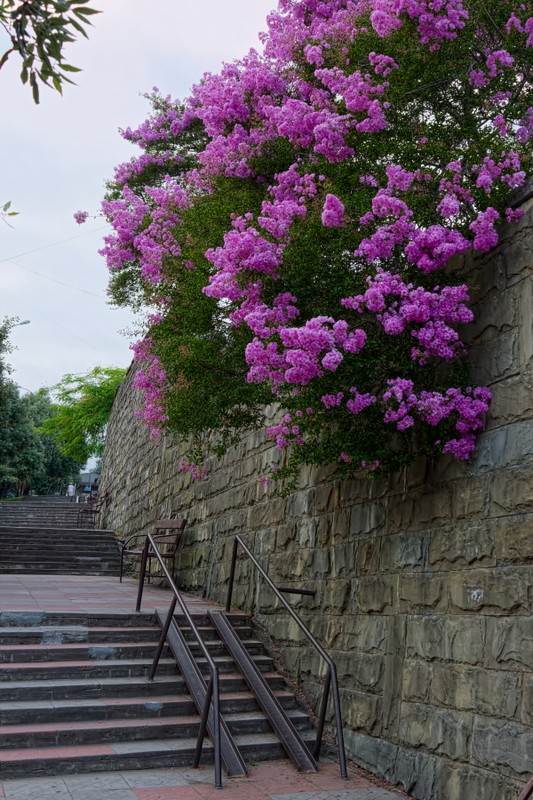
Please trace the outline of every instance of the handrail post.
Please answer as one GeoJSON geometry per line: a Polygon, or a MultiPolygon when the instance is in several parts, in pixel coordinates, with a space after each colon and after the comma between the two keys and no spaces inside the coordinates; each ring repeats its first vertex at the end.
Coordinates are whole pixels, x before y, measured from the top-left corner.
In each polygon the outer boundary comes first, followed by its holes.
{"type": "Polygon", "coordinates": [[[347,770],[343,729],[342,724],[342,719],[340,707],[340,697],[337,677],[336,666],[333,662],[331,666],[332,676],[334,710],[337,732],[336,736],[337,740],[337,747],[338,751],[341,777],[347,780],[347,770]]]}
{"type": "Polygon", "coordinates": [[[150,681],[153,680],[165,643],[166,639],[172,620],[178,598],[174,597],[168,612],[164,627],[163,627],[156,652],[150,670],[148,678],[150,681]]]}
{"type": "Polygon", "coordinates": [[[202,714],[193,761],[193,768],[197,768],[200,762],[201,755],[206,732],[208,718],[210,706],[213,694],[213,679],[211,676],[207,689],[202,714]]]}
{"type": "Polygon", "coordinates": [[[328,665],[321,703],[317,728],[317,733],[313,755],[317,761],[319,760],[326,715],[329,698],[329,694],[331,682],[331,666],[328,665]]]}
{"type": "Polygon", "coordinates": [[[221,730],[220,707],[220,689],[218,668],[215,667],[213,674],[213,706],[214,728],[214,751],[215,773],[215,788],[222,789],[222,783],[221,750],[221,730]]]}
{"type": "Polygon", "coordinates": [[[140,611],[141,607],[143,591],[146,568],[148,558],[149,542],[148,535],[146,538],[141,557],[139,583],[137,600],[136,607],[136,612],[140,611]]]}
{"type": "Polygon", "coordinates": [[[238,544],[239,542],[238,537],[235,537],[233,544],[233,548],[231,565],[228,588],[228,591],[226,603],[226,611],[229,612],[231,608],[231,604],[235,574],[236,567],[237,553],[238,544]]]}

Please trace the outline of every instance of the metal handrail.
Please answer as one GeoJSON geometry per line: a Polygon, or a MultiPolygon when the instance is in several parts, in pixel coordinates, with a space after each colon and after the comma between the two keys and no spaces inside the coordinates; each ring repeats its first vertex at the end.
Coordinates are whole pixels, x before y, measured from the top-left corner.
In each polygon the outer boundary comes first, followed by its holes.
{"type": "Polygon", "coordinates": [[[314,757],[318,761],[320,752],[330,689],[333,695],[334,711],[337,730],[337,746],[341,778],[347,778],[346,758],[340,706],[340,697],[335,663],[322,647],[309,630],[301,618],[288,603],[282,595],[280,590],[274,583],[245,544],[241,537],[236,535],[234,541],[226,607],[226,611],[230,611],[235,575],[238,547],[240,546],[250,561],[272,590],[278,599],[328,666],[321,703],[314,753],[314,757]]]}
{"type": "Polygon", "coordinates": [[[531,778],[520,794],[518,800],[529,800],[529,798],[533,797],[533,776],[531,778]]]}
{"type": "Polygon", "coordinates": [[[194,768],[198,766],[206,733],[210,704],[213,709],[213,728],[215,772],[215,788],[222,788],[221,743],[220,686],[218,669],[201,638],[195,623],[172,578],[151,535],[147,534],[141,558],[138,594],[137,598],[136,611],[140,612],[149,550],[152,549],[159,563],[174,597],[165,621],[149,675],[149,680],[153,680],[165,643],[177,603],[185,617],[208,665],[210,673],[210,678],[204,704],[193,764],[194,768]]]}

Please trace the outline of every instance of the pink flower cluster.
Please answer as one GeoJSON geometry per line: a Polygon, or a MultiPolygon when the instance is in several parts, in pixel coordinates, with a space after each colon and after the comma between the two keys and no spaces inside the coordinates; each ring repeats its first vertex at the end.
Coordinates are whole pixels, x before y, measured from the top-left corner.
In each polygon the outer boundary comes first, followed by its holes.
{"type": "Polygon", "coordinates": [[[401,17],[404,13],[410,18],[416,20],[421,43],[430,45],[430,49],[434,50],[438,49],[441,41],[454,39],[465,25],[469,15],[463,0],[377,0],[373,3],[374,9],[371,14],[371,22],[374,29],[380,36],[387,37],[403,25],[401,17]]]}
{"type": "Polygon", "coordinates": [[[159,439],[165,428],[168,417],[164,409],[163,397],[167,384],[165,371],[158,359],[153,354],[151,341],[148,337],[133,345],[134,359],[140,365],[135,375],[133,387],[141,391],[143,396],[143,407],[136,414],[147,426],[150,430],[150,439],[159,439]]]}
{"type": "Polygon", "coordinates": [[[280,327],[279,332],[282,350],[276,341],[263,342],[257,337],[246,347],[245,356],[249,367],[248,378],[250,382],[270,381],[276,390],[283,384],[305,386],[315,378],[323,375],[324,371],[335,372],[343,360],[345,353],[357,354],[364,346],[368,335],[361,329],[351,329],[345,320],[336,321],[330,317],[321,316],[310,320],[302,327],[280,327]]]}
{"type": "Polygon", "coordinates": [[[79,225],[84,224],[87,220],[89,216],[89,212],[85,211],[78,211],[74,213],[74,218],[77,224],[79,225]]]}
{"type": "Polygon", "coordinates": [[[487,388],[467,388],[464,392],[459,389],[451,388],[444,393],[423,391],[417,395],[414,391],[414,383],[410,380],[397,378],[388,381],[388,389],[383,395],[383,404],[386,409],[384,417],[385,423],[394,423],[399,431],[404,431],[414,426],[416,416],[425,423],[434,427],[451,417],[454,422],[454,429],[457,435],[441,444],[443,452],[452,454],[457,460],[468,460],[475,449],[475,433],[482,429],[484,417],[488,410],[492,392],[487,388]]]}
{"type": "Polygon", "coordinates": [[[189,472],[192,476],[194,480],[202,480],[208,477],[208,471],[205,466],[182,459],[179,463],[178,470],[182,472],[189,472]]]}
{"type": "Polygon", "coordinates": [[[386,333],[390,335],[399,335],[410,329],[411,336],[419,343],[411,350],[411,358],[423,365],[431,357],[449,360],[455,357],[463,349],[457,332],[450,326],[472,322],[473,314],[466,304],[469,300],[467,285],[435,287],[432,292],[411,283],[406,284],[400,276],[378,269],[376,275],[367,279],[368,288],[364,294],[342,299],[342,305],[359,313],[365,311],[375,315],[386,333]]]}

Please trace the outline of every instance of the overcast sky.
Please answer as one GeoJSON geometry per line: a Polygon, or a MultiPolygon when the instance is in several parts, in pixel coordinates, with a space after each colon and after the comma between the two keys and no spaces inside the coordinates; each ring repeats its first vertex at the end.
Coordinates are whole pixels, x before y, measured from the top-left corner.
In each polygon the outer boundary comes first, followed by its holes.
{"type": "Polygon", "coordinates": [[[19,216],[12,218],[13,229],[0,222],[0,317],[14,316],[32,323],[12,329],[11,340],[17,349],[8,357],[14,369],[13,378],[20,387],[30,391],[57,383],[65,373],[83,373],[95,366],[127,366],[131,360],[129,345],[133,337],[120,334],[132,328],[133,318],[127,310],[115,310],[106,304],[107,268],[98,253],[106,227],[101,217],[78,227],[72,216],[78,209],[97,214],[106,179],[112,178],[114,167],[141,151],[121,139],[117,129],[137,126],[148,115],[148,103],[141,95],[156,85],[164,93],[182,99],[205,71],[217,71],[222,62],[243,56],[250,47],[260,47],[257,36],[275,0],[194,0],[193,4],[179,0],[93,0],[90,5],[104,11],[95,20],[88,39],[69,45],[68,60],[84,70],[76,76],[77,86],[67,87],[63,97],[43,87],[40,106],[34,106],[30,92],[19,80],[20,65],[15,59],[0,71],[0,86],[4,110],[0,127],[1,162],[0,205],[9,200],[19,216]]]}

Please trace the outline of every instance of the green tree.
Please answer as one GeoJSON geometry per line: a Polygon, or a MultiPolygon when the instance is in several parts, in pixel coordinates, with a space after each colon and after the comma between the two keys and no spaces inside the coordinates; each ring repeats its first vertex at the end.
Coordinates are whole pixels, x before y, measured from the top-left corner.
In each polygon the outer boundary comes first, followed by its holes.
{"type": "Polygon", "coordinates": [[[32,90],[34,101],[39,104],[39,83],[52,87],[62,93],[63,83],[74,83],[68,75],[81,71],[65,61],[63,50],[65,45],[76,40],[78,33],[87,38],[86,27],[91,24],[89,17],[100,12],[87,6],[88,0],[20,0],[0,0],[0,24],[9,38],[11,44],[0,57],[0,70],[14,52],[22,59],[21,79],[24,84],[29,83],[32,90]]]}
{"type": "Polygon", "coordinates": [[[33,437],[40,452],[40,463],[35,465],[29,477],[29,486],[34,493],[42,495],[48,495],[64,492],[65,487],[70,481],[75,480],[84,462],[63,454],[54,438],[50,435],[39,430],[44,420],[53,417],[56,412],[48,390],[43,388],[34,393],[30,393],[20,398],[21,403],[31,421],[33,437]]]}
{"type": "Polygon", "coordinates": [[[53,415],[43,421],[38,431],[52,437],[64,455],[84,464],[92,456],[101,456],[104,447],[105,431],[112,405],[118,388],[126,373],[125,369],[113,367],[97,367],[83,375],[66,374],[61,382],[54,387],[55,399],[53,406],[53,415]]]}

